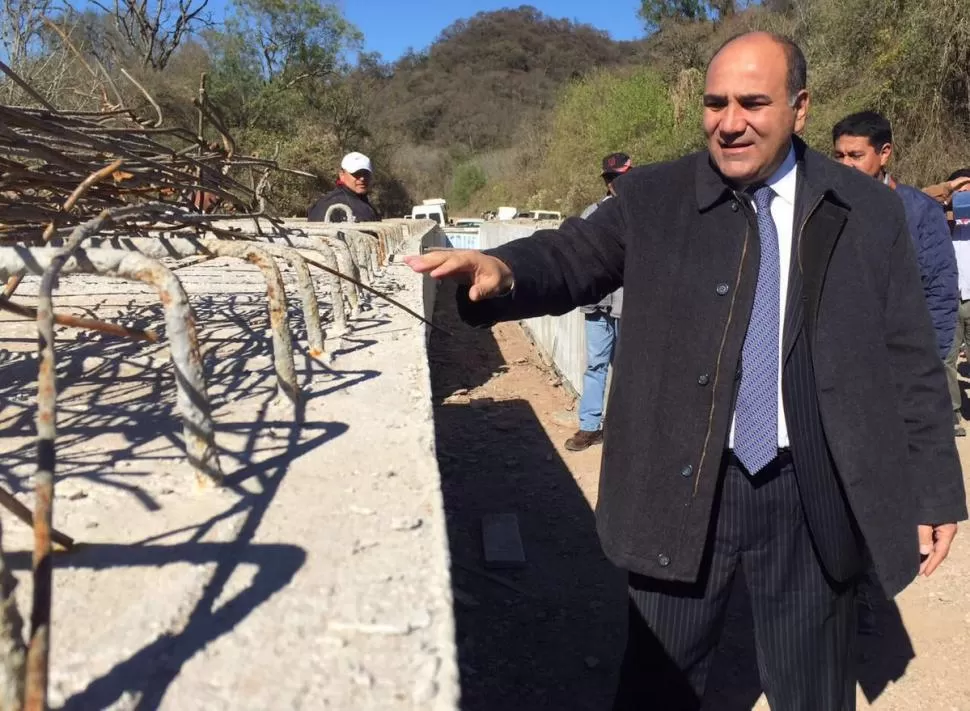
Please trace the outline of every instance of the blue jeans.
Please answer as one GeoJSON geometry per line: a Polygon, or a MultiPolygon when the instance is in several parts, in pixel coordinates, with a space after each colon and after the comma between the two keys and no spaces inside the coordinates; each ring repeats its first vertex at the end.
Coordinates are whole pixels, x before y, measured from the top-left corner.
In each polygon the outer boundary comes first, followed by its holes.
{"type": "Polygon", "coordinates": [[[579,407],[579,419],[580,429],[586,431],[596,431],[601,428],[606,385],[609,366],[612,362],[619,332],[620,320],[602,311],[585,315],[585,324],[587,359],[587,365],[583,378],[583,387],[579,407]]]}

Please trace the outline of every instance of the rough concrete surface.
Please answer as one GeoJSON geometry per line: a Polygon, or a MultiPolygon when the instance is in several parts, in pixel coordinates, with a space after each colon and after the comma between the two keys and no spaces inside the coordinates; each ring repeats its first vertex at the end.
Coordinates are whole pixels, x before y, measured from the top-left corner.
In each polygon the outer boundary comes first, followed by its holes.
{"type": "MultiPolygon", "coordinates": [[[[451,709],[456,707],[457,684],[445,529],[434,443],[424,325],[388,304],[372,298],[350,334],[326,344],[336,357],[329,366],[308,356],[296,289],[290,289],[289,316],[297,353],[297,373],[306,397],[303,425],[295,425],[291,406],[276,401],[264,282],[255,267],[223,259],[178,271],[195,308],[226,487],[199,490],[183,454],[173,375],[164,344],[137,344],[58,328],[58,456],[55,525],[82,543],[77,552],[56,554],[50,687],[52,708],[80,711],[95,709],[451,709]]],[[[34,462],[35,324],[5,317],[0,322],[0,458],[4,483],[29,505],[34,462]]],[[[160,310],[150,288],[102,278],[75,276],[60,279],[55,308],[164,330],[160,310]]],[[[29,616],[31,532],[3,511],[3,546],[17,574],[20,611],[29,616]]],[[[403,266],[393,266],[375,284],[422,312],[422,281],[403,266]]],[[[29,278],[18,292],[18,301],[32,306],[38,280],[29,278]]],[[[288,285],[294,273],[283,267],[288,285]]]]}

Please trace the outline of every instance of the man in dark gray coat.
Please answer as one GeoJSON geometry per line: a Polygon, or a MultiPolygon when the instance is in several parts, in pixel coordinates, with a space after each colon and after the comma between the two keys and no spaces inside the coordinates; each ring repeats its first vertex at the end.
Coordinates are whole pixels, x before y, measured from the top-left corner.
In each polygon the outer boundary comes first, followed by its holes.
{"type": "Polygon", "coordinates": [[[714,55],[707,72],[703,103],[707,150],[670,163],[636,168],[615,181],[616,196],[590,216],[490,251],[433,252],[407,259],[418,272],[462,280],[458,305],[464,320],[477,325],[571,310],[624,285],[627,303],[607,421],[597,514],[599,538],[609,559],[630,572],[628,641],[614,709],[698,709],[734,577],[742,569],[751,601],[762,684],[773,711],[845,711],[856,704],[853,659],[855,585],[869,556],[886,594],[894,596],[918,574],[931,575],[944,559],[967,508],[955,445],[943,372],[902,205],[888,188],[805,147],[795,135],[804,128],[809,105],[804,55],[789,39],[753,32],[730,41],[714,55]]]}

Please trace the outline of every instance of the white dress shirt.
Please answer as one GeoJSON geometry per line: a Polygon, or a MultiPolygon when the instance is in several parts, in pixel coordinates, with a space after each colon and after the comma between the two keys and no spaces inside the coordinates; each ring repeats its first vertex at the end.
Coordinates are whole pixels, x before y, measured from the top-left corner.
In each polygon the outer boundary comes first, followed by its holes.
{"type": "MultiPolygon", "coordinates": [[[[778,444],[780,448],[789,446],[789,438],[781,388],[782,366],[781,368],[783,334],[793,239],[795,202],[797,179],[797,162],[793,146],[783,163],[779,167],[765,182],[775,193],[771,203],[770,212],[777,231],[780,265],[779,295],[780,303],[779,313],[778,392],[777,402],[778,412],[778,444]]],[[[733,449],[735,424],[734,413],[732,416],[728,446],[733,449]]]]}

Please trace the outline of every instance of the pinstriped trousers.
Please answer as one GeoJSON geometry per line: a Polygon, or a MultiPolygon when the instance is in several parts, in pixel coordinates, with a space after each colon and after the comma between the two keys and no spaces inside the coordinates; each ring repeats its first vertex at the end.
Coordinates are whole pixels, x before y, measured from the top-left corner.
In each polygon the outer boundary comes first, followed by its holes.
{"type": "Polygon", "coordinates": [[[791,460],[778,458],[755,477],[748,476],[732,456],[726,454],[701,571],[696,584],[672,583],[630,574],[628,645],[621,668],[614,711],[685,711],[701,708],[706,682],[723,623],[733,580],[740,566],[747,586],[753,614],[755,642],[761,684],[773,711],[854,711],[856,675],[853,662],[855,635],[855,582],[841,586],[827,578],[816,556],[803,513],[791,460]]]}

